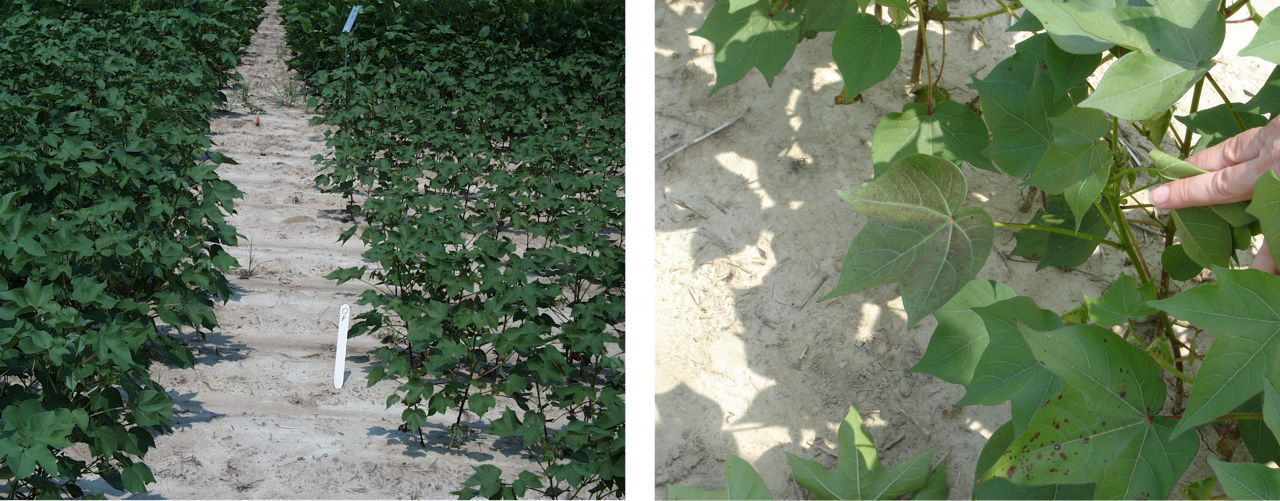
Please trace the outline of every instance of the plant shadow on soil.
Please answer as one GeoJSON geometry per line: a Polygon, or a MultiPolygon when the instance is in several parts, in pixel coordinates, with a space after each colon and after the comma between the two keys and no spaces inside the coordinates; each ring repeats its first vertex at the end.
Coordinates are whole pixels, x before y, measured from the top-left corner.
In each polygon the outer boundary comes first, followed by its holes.
{"type": "Polygon", "coordinates": [[[422,434],[427,446],[420,444],[416,434],[378,426],[369,427],[369,436],[384,436],[388,445],[396,445],[404,448],[404,455],[417,458],[426,457],[430,454],[456,456],[462,456],[474,461],[486,462],[494,459],[493,455],[476,450],[488,442],[488,447],[505,456],[515,457],[525,454],[517,439],[505,437],[490,441],[490,436],[484,434],[489,427],[481,421],[472,421],[465,424],[469,427],[468,440],[459,447],[449,447],[450,433],[448,424],[429,422],[423,427],[427,430],[422,434]]]}
{"type": "MultiPolygon", "coordinates": [[[[658,252],[658,311],[655,479],[660,498],[669,484],[723,489],[725,455],[733,452],[753,462],[777,497],[799,498],[784,451],[833,464],[837,425],[853,403],[867,421],[887,466],[939,445],[938,459],[950,453],[951,496],[966,496],[974,465],[956,459],[976,458],[979,449],[961,451],[951,435],[970,433],[981,443],[974,426],[993,431],[1001,422],[982,417],[1000,413],[990,408],[977,413],[952,408],[964,390],[926,375],[905,372],[922,356],[935,322],[930,318],[908,327],[896,283],[824,302],[818,300],[835,286],[849,243],[866,221],[832,191],[857,189],[872,179],[870,139],[880,116],[899,111],[910,98],[906,93],[916,32],[914,25],[903,33],[903,59],[886,81],[863,93],[863,102],[841,107],[831,104],[842,88],[838,76],[819,83],[819,68],[831,67],[829,33],[802,44],[769,89],[755,68],[741,81],[707,96],[715,77],[693,60],[710,61],[711,46],[687,34],[701,26],[713,1],[657,1],[657,95],[656,138],[659,156],[744,113],[743,119],[655,168],[656,244],[687,237],[689,249],[664,255],[693,261],[668,262],[658,252]]],[[[980,76],[1012,52],[1013,39],[1004,17],[947,28],[947,70],[940,83],[962,104],[975,97],[966,70],[980,76]],[[955,70],[966,59],[992,58],[991,62],[955,70]],[[975,25],[986,48],[972,43],[975,25]]],[[[978,278],[1001,278],[1005,267],[994,253],[978,278]]],[[[937,30],[928,33],[931,52],[942,49],[937,30]]]]}

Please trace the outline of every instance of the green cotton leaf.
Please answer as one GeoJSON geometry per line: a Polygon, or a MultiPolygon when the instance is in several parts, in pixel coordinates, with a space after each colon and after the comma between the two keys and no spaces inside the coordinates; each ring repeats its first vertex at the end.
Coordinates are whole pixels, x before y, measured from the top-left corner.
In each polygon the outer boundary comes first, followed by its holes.
{"type": "MultiPolygon", "coordinates": [[[[1247,419],[1237,421],[1240,441],[1246,446],[1254,462],[1268,462],[1280,457],[1280,445],[1275,434],[1265,421],[1265,413],[1263,420],[1247,419]]],[[[1232,410],[1231,413],[1264,413],[1265,398],[1263,394],[1258,394],[1232,410]]],[[[1264,384],[1264,394],[1267,385],[1264,384]]]]}
{"type": "Polygon", "coordinates": [[[963,174],[955,165],[941,158],[919,154],[906,157],[893,164],[885,174],[858,191],[840,194],[854,209],[868,217],[868,222],[851,243],[837,287],[822,299],[828,299],[891,282],[900,282],[904,305],[910,326],[935,311],[976,275],[990,254],[994,233],[994,221],[982,208],[960,207],[968,192],[963,174]]]}
{"type": "Polygon", "coordinates": [[[712,9],[703,25],[691,34],[711,41],[715,46],[714,64],[717,78],[710,93],[741,80],[753,67],[759,69],[769,85],[791,57],[799,40],[800,25],[795,14],[785,10],[774,13],[770,12],[769,2],[759,2],[731,13],[729,2],[719,2],[712,9]]]}
{"type": "Polygon", "coordinates": [[[1075,229],[1079,227],[1084,216],[1100,194],[1110,171],[1112,156],[1106,144],[1097,140],[1110,129],[1111,122],[1104,113],[1098,110],[1083,108],[1072,108],[1061,115],[1050,119],[1054,137],[1031,176],[1024,182],[1052,194],[1062,194],[1069,191],[1071,195],[1065,197],[1075,216],[1075,229]]]}
{"type": "Polygon", "coordinates": [[[1280,15],[1274,15],[1268,14],[1262,21],[1250,42],[1238,52],[1240,56],[1252,56],[1260,58],[1272,63],[1280,63],[1280,15]]]}
{"type": "Polygon", "coordinates": [[[1137,279],[1126,274],[1122,274],[1119,278],[1108,287],[1101,298],[1086,298],[1090,320],[1099,325],[1111,327],[1122,324],[1131,319],[1140,321],[1158,312],[1146,304],[1156,299],[1155,282],[1151,281],[1139,286],[1137,279]]]}
{"type": "Polygon", "coordinates": [[[1095,162],[1091,164],[1090,169],[1083,179],[1067,187],[1063,192],[1062,197],[1070,208],[1074,218],[1074,230],[1080,230],[1085,218],[1091,211],[1095,212],[1094,203],[1098,201],[1109,177],[1111,167],[1110,156],[1106,162],[1095,162]]]}
{"type": "Polygon", "coordinates": [[[683,486],[669,486],[667,494],[671,500],[692,500],[711,499],[734,500],[772,500],[772,495],[763,480],[751,465],[734,454],[729,454],[726,460],[726,489],[715,491],[683,486]]]}
{"type": "Polygon", "coordinates": [[[870,485],[862,491],[857,499],[894,499],[905,494],[916,491],[924,487],[931,473],[930,464],[937,449],[936,447],[904,461],[895,466],[872,477],[870,485]]]}
{"type": "Polygon", "coordinates": [[[1034,14],[1028,10],[1024,10],[1014,23],[1005,31],[1010,32],[1038,32],[1044,29],[1042,24],[1034,14]]]}
{"type": "Polygon", "coordinates": [[[1230,106],[1223,104],[1197,111],[1184,116],[1177,116],[1177,120],[1185,125],[1193,132],[1201,136],[1192,151],[1198,151],[1217,144],[1250,128],[1266,125],[1267,119],[1261,115],[1241,110],[1244,105],[1239,103],[1234,103],[1230,106]],[[1238,116],[1240,121],[1235,120],[1238,116]],[[1243,129],[1240,122],[1244,124],[1243,129]]]}
{"type": "Polygon", "coordinates": [[[920,153],[942,157],[954,163],[965,161],[978,168],[996,172],[996,168],[983,153],[989,144],[987,128],[981,117],[968,107],[954,101],[947,100],[936,103],[931,115],[925,106],[914,102],[905,103],[902,113],[889,113],[882,118],[874,131],[872,143],[874,170],[877,177],[887,170],[889,165],[908,155],[920,153]]]}
{"type": "Polygon", "coordinates": [[[1015,438],[1012,422],[1006,422],[993,433],[981,451],[976,464],[972,497],[978,500],[1005,500],[1009,499],[1042,500],[1065,499],[1063,500],[1094,499],[1094,484],[1057,484],[1038,486],[1016,484],[1004,478],[991,478],[981,482],[982,474],[990,469],[1015,438]]]}
{"type": "Polygon", "coordinates": [[[844,80],[844,92],[850,96],[856,95],[885,79],[897,65],[901,54],[901,38],[897,31],[890,26],[884,25],[873,15],[862,13],[856,13],[839,26],[835,34],[831,46],[832,56],[844,80]]]}
{"type": "Polygon", "coordinates": [[[1068,52],[1076,54],[1090,54],[1099,53],[1113,47],[1113,43],[1089,33],[1087,22],[1083,23],[1076,17],[1080,15],[1078,10],[1069,8],[1064,2],[1058,2],[1051,0],[1024,0],[1023,5],[1029,13],[1035,16],[1041,27],[1049,33],[1055,44],[1068,52]]]}
{"type": "Polygon", "coordinates": [[[1280,111],[1280,66],[1277,66],[1269,75],[1267,79],[1262,86],[1252,98],[1244,104],[1236,110],[1245,112],[1265,115],[1273,117],[1280,111]]]}
{"type": "Polygon", "coordinates": [[[788,453],[796,483],[820,498],[831,499],[842,499],[857,498],[872,482],[871,476],[882,471],[871,436],[855,407],[851,405],[848,413],[838,428],[837,463],[834,469],[828,470],[818,462],[802,458],[788,453]]]}
{"type": "Polygon", "coordinates": [[[801,31],[804,38],[813,38],[820,32],[835,31],[847,20],[852,16],[860,12],[860,7],[857,2],[848,0],[809,0],[804,6],[804,17],[801,31]]]}
{"type": "Polygon", "coordinates": [[[956,384],[968,385],[972,379],[975,367],[989,343],[987,329],[982,319],[973,309],[1011,298],[1017,295],[1007,285],[988,280],[972,280],[957,292],[954,297],[933,313],[937,323],[923,357],[908,371],[929,373],[942,380],[956,384]]]}
{"type": "Polygon", "coordinates": [[[1130,120],[1141,120],[1149,118],[1173,106],[1197,80],[1201,78],[1215,64],[1209,59],[1195,67],[1188,69],[1167,60],[1141,52],[1131,52],[1118,59],[1105,73],[1093,94],[1078,106],[1100,109],[1118,117],[1130,120]]]}
{"type": "Polygon", "coordinates": [[[1074,106],[1073,101],[1083,97],[1072,95],[1084,86],[1071,89],[1064,95],[1058,94],[1045,66],[1048,37],[1040,33],[1018,44],[1016,53],[1002,61],[981,80],[974,80],[973,85],[979,93],[983,108],[983,116],[990,130],[991,142],[985,153],[1003,172],[1019,178],[1033,171],[1052,142],[1053,134],[1050,118],[1061,114],[1074,106]]]}
{"type": "Polygon", "coordinates": [[[1101,52],[1116,44],[1161,58],[1187,68],[1193,68],[1216,55],[1225,37],[1225,23],[1216,10],[1217,3],[1209,0],[1154,0],[1150,2],[1106,0],[1084,0],[1072,2],[1057,2],[1050,0],[1032,0],[1023,4],[1034,13],[1059,46],[1068,52],[1084,54],[1101,52]]]}
{"type": "Polygon", "coordinates": [[[137,493],[146,492],[146,485],[156,481],[150,469],[144,464],[140,462],[135,462],[125,467],[121,472],[121,479],[126,489],[131,492],[137,493]]]}
{"type": "Polygon", "coordinates": [[[1263,384],[1263,403],[1262,408],[1263,420],[1266,426],[1271,432],[1275,439],[1280,443],[1280,395],[1274,388],[1273,383],[1268,382],[1263,384]]]}
{"type": "Polygon", "coordinates": [[[929,475],[924,484],[912,497],[913,500],[943,500],[948,499],[949,491],[946,460],[944,458],[933,470],[929,475]]]}
{"type": "Polygon", "coordinates": [[[885,471],[878,462],[871,435],[853,405],[838,429],[838,453],[836,466],[830,471],[817,462],[788,453],[796,483],[820,499],[890,499],[923,488],[930,474],[930,461],[936,449],[928,451],[905,461],[885,471]]]}
{"type": "Polygon", "coordinates": [[[1209,462],[1222,485],[1225,492],[1230,498],[1238,500],[1257,500],[1280,499],[1280,470],[1269,467],[1263,464],[1245,463],[1227,463],[1210,457],[1209,462]]]}
{"type": "Polygon", "coordinates": [[[1053,135],[1052,142],[1039,163],[1035,171],[1026,182],[1052,194],[1060,194],[1070,185],[1084,178],[1094,163],[1111,160],[1106,145],[1097,140],[1110,129],[1111,122],[1103,112],[1094,109],[1080,108],[1071,108],[1061,115],[1050,119],[1053,135]],[[1094,151],[1097,147],[1101,147],[1101,151],[1094,151]]]}
{"type": "MultiPolygon", "coordinates": [[[[1253,197],[1246,210],[1251,215],[1255,216],[1259,221],[1264,238],[1269,242],[1280,242],[1280,180],[1273,171],[1269,170],[1259,177],[1254,186],[1253,197]]],[[[1280,245],[1270,252],[1273,259],[1280,255],[1280,245]]],[[[1280,258],[1275,261],[1280,262],[1280,258]]]]}
{"type": "Polygon", "coordinates": [[[1039,308],[1030,297],[1018,296],[973,310],[982,318],[991,341],[975,369],[972,382],[966,386],[966,393],[956,405],[997,405],[1007,401],[1012,401],[1011,415],[1015,433],[1025,429],[1034,414],[1048,399],[1062,390],[1062,380],[1038,364],[1020,331],[1019,326],[1029,326],[1038,330],[1053,330],[1063,326],[1063,321],[1053,312],[1039,308]]]}
{"type": "Polygon", "coordinates": [[[478,415],[482,416],[496,405],[496,400],[494,395],[477,393],[469,396],[467,400],[468,407],[470,410],[478,415]]]}
{"type": "Polygon", "coordinates": [[[1209,207],[1189,207],[1170,211],[1184,250],[1193,261],[1204,268],[1215,266],[1229,266],[1231,259],[1234,255],[1233,241],[1230,226],[1209,207]]]}
{"type": "MultiPolygon", "coordinates": [[[[1016,243],[1012,254],[1039,261],[1037,271],[1050,266],[1069,267],[1076,266],[1088,260],[1099,244],[1097,241],[1061,234],[1023,228],[1014,234],[1016,243]]],[[[1072,226],[1073,217],[1070,207],[1062,197],[1051,197],[1047,211],[1037,211],[1029,223],[1034,225],[1053,227],[1075,231],[1102,239],[1112,230],[1095,206],[1084,214],[1078,229],[1072,226]]]]}
{"type": "Polygon", "coordinates": [[[726,0],[729,5],[728,12],[733,13],[739,11],[743,9],[757,4],[760,0],[726,0]]]}
{"type": "Polygon", "coordinates": [[[1280,380],[1280,312],[1276,309],[1280,302],[1280,278],[1257,270],[1235,270],[1213,267],[1218,283],[1199,286],[1167,299],[1151,302],[1152,306],[1217,335],[1199,370],[1184,413],[1175,430],[1177,434],[1215,419],[1259,393],[1266,382],[1280,380]]]}
{"type": "Polygon", "coordinates": [[[1032,485],[1060,483],[1097,483],[1096,498],[1133,499],[1166,498],[1199,449],[1199,440],[1189,434],[1171,441],[1173,419],[1155,416],[1165,402],[1165,389],[1159,366],[1144,352],[1108,330],[1092,325],[1073,325],[1049,332],[1040,332],[1022,325],[1020,329],[1037,360],[1066,383],[1066,388],[1036,413],[1026,430],[1013,442],[981,479],[1005,478],[1017,483],[1032,485]]]}
{"type": "Polygon", "coordinates": [[[1055,89],[1054,98],[1058,99],[1066,95],[1068,91],[1086,83],[1088,78],[1095,72],[1101,60],[1102,55],[1097,53],[1087,54],[1073,54],[1062,49],[1051,39],[1045,46],[1045,61],[1048,67],[1050,78],[1054,84],[1055,89]]]}

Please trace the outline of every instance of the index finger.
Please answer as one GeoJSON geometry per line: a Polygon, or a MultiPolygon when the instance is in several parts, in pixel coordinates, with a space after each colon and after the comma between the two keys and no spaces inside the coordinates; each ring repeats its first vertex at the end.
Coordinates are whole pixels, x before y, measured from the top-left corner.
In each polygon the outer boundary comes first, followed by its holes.
{"type": "Polygon", "coordinates": [[[1215,171],[1251,160],[1256,158],[1280,139],[1280,120],[1269,122],[1266,126],[1252,128],[1238,134],[1218,144],[1194,154],[1187,158],[1187,162],[1209,171],[1215,171]]]}

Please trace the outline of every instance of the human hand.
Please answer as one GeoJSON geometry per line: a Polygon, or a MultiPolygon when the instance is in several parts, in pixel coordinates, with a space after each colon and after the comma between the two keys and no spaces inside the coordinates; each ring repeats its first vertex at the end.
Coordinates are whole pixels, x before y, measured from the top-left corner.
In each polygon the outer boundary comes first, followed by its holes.
{"type": "MultiPolygon", "coordinates": [[[[1280,120],[1275,120],[1262,127],[1250,129],[1187,158],[1187,162],[1210,172],[1164,184],[1152,190],[1150,194],[1152,203],[1159,209],[1169,209],[1237,202],[1251,199],[1254,185],[1258,178],[1268,170],[1273,170],[1280,174],[1280,120]]],[[[1268,243],[1264,242],[1250,267],[1275,274],[1279,271],[1270,253],[1268,243]]]]}

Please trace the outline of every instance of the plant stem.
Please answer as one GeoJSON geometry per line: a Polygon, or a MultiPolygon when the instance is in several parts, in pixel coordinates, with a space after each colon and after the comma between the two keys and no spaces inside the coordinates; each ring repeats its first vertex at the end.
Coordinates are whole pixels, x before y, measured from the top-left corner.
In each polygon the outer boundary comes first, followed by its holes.
{"type": "Polygon", "coordinates": [[[1104,211],[1099,205],[1099,212],[1107,222],[1115,231],[1120,241],[1121,248],[1128,254],[1138,274],[1141,283],[1149,282],[1152,277],[1143,255],[1134,242],[1132,231],[1129,226],[1128,221],[1119,207],[1119,203],[1115,199],[1108,197],[1103,197],[1108,201],[1111,217],[1108,217],[1108,211],[1104,211]]]}
{"type": "Polygon", "coordinates": [[[920,70],[922,57],[927,60],[928,55],[925,43],[925,32],[927,31],[928,17],[927,2],[924,0],[919,0],[918,5],[920,18],[917,27],[917,36],[916,45],[914,49],[914,54],[911,78],[911,84],[918,84],[920,81],[920,70]]]}
{"type": "Polygon", "coordinates": [[[1242,7],[1249,4],[1251,0],[1238,0],[1237,2],[1228,7],[1224,9],[1223,13],[1224,19],[1228,18],[1232,15],[1236,13],[1242,7]]]}
{"type": "MultiPolygon", "coordinates": [[[[1189,111],[1194,114],[1197,111],[1205,79],[1201,78],[1194,86],[1193,95],[1189,111]]],[[[1186,129],[1181,150],[1181,156],[1185,158],[1189,153],[1191,146],[1191,138],[1192,132],[1189,126],[1186,129]]]]}
{"type": "Polygon", "coordinates": [[[1263,416],[1261,412],[1247,412],[1243,413],[1230,413],[1222,415],[1215,419],[1215,421],[1227,421],[1250,420],[1262,420],[1263,416]]]}
{"type": "Polygon", "coordinates": [[[980,14],[965,16],[948,16],[932,17],[933,20],[945,22],[948,21],[973,21],[980,20],[995,16],[1004,13],[1008,13],[1017,18],[1016,14],[1013,13],[1013,9],[1020,8],[1021,6],[1020,2],[1014,2],[1010,5],[1002,5],[1002,8],[980,14]]]}
{"type": "Polygon", "coordinates": [[[1239,115],[1234,108],[1229,98],[1221,88],[1211,74],[1206,73],[1205,77],[1217,92],[1240,128],[1240,132],[1243,132],[1248,129],[1239,115]]]}
{"type": "Polygon", "coordinates": [[[996,221],[994,224],[997,228],[1004,228],[1023,229],[1056,233],[1082,239],[1088,240],[1116,248],[1122,248],[1121,244],[1088,234],[1078,232],[1061,228],[1036,225],[996,221]]]}

